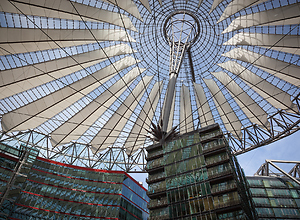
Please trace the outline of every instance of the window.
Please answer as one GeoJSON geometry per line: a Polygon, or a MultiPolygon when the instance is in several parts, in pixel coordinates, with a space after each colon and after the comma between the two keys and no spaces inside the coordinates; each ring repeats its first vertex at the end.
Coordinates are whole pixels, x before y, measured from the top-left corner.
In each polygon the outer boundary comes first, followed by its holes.
{"type": "Polygon", "coordinates": [[[268,198],[253,198],[253,200],[256,206],[270,206],[270,202],[268,198]]]}
{"type": "Polygon", "coordinates": [[[247,179],[248,182],[251,187],[254,186],[263,186],[263,184],[262,180],[254,179],[247,179]]]}
{"type": "Polygon", "coordinates": [[[265,190],[266,189],[258,188],[252,188],[250,189],[252,194],[255,196],[255,195],[258,196],[267,196],[267,194],[265,190]]]}

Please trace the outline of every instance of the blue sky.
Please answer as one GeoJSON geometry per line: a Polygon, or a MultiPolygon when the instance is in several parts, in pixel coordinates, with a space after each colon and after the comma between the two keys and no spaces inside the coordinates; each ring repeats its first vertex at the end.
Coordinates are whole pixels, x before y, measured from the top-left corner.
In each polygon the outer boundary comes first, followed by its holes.
{"type": "MultiPolygon", "coordinates": [[[[246,153],[238,156],[238,160],[246,175],[249,176],[253,176],[253,175],[265,161],[266,159],[283,160],[287,160],[300,161],[300,132],[297,132],[287,137],[266,146],[264,146],[246,153]]],[[[147,178],[147,174],[129,174],[138,181],[142,181],[145,188],[147,188],[147,183],[146,185],[145,179],[147,178]]],[[[293,165],[275,164],[282,168],[286,171],[290,171],[290,170],[293,165]]]]}
{"type": "MultiPolygon", "coordinates": [[[[238,157],[239,162],[241,166],[244,170],[245,174],[252,176],[265,161],[265,159],[286,160],[300,161],[300,132],[297,132],[285,138],[268,145],[246,153],[239,156],[238,157]]],[[[278,166],[282,168],[286,171],[289,171],[291,166],[292,165],[288,166],[284,164],[278,164],[278,166]]]]}

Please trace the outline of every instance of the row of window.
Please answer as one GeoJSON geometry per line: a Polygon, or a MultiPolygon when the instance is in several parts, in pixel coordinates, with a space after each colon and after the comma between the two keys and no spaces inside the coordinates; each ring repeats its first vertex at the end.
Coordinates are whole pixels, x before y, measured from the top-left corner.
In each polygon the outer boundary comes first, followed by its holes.
{"type": "Polygon", "coordinates": [[[130,178],[128,177],[127,179],[125,176],[125,180],[123,182],[124,185],[131,189],[131,193],[132,192],[138,195],[145,200],[149,201],[149,199],[146,193],[147,191],[147,190],[143,188],[140,184],[134,181],[130,178]]]}
{"type": "Polygon", "coordinates": [[[150,169],[164,165],[165,165],[165,161],[163,157],[162,157],[155,159],[148,162],[147,161],[146,169],[150,169]]]}
{"type": "Polygon", "coordinates": [[[241,210],[238,211],[235,211],[227,213],[222,214],[218,214],[218,219],[220,220],[224,219],[229,220],[244,220],[248,218],[246,217],[244,212],[241,210]]]}
{"type": "Polygon", "coordinates": [[[286,197],[299,198],[300,196],[298,192],[297,194],[297,190],[289,189],[278,189],[260,188],[251,188],[251,193],[252,191],[253,196],[257,196],[274,197],[286,197]]]}
{"type": "Polygon", "coordinates": [[[300,209],[300,199],[296,199],[280,198],[253,198],[253,200],[256,206],[280,207],[299,207],[300,209]]]}
{"type": "Polygon", "coordinates": [[[202,147],[203,145],[203,150],[207,150],[210,149],[215,148],[217,147],[225,144],[225,140],[221,138],[222,139],[218,138],[220,139],[216,139],[209,142],[203,144],[202,147]]]}
{"type": "Polygon", "coordinates": [[[162,181],[160,182],[154,183],[150,185],[149,186],[148,192],[152,193],[156,193],[161,191],[166,190],[166,181],[162,181]]]}
{"type": "Polygon", "coordinates": [[[200,182],[208,179],[208,177],[206,168],[201,169],[197,170],[196,170],[192,172],[186,173],[176,176],[171,177],[166,179],[166,185],[167,189],[172,189],[200,182]]]}
{"type": "Polygon", "coordinates": [[[299,217],[300,215],[299,209],[280,208],[279,208],[256,208],[256,210],[259,216],[264,217],[268,217],[268,216],[272,217],[276,216],[274,217],[299,217]]]}
{"type": "Polygon", "coordinates": [[[170,176],[183,173],[191,170],[198,169],[205,166],[204,156],[199,156],[191,159],[185,160],[184,161],[173,164],[166,166],[165,167],[165,172],[166,176],[170,176]]]}
{"type": "Polygon", "coordinates": [[[122,188],[122,195],[128,199],[129,200],[136,204],[140,208],[145,211],[148,212],[147,206],[148,202],[147,204],[148,201],[144,199],[139,195],[131,191],[132,190],[124,186],[122,188]]]}
{"type": "Polygon", "coordinates": [[[142,211],[133,205],[125,199],[123,198],[121,198],[121,205],[124,209],[121,208],[120,211],[120,215],[119,215],[121,219],[128,220],[134,220],[138,218],[138,219],[142,219],[143,218],[143,214],[142,211]],[[126,211],[124,210],[125,208],[126,210],[126,211]]]}
{"type": "Polygon", "coordinates": [[[111,173],[100,172],[85,170],[78,169],[60,165],[58,165],[46,162],[40,160],[36,160],[34,163],[33,168],[40,170],[65,176],[73,178],[77,178],[91,180],[95,181],[112,182],[119,182],[119,183],[123,182],[124,177],[125,176],[121,174],[111,173]]]}
{"type": "MultiPolygon", "coordinates": [[[[151,217],[158,217],[169,216],[169,209],[167,206],[166,208],[162,208],[156,209],[151,211],[150,216],[151,217]]],[[[162,219],[164,219],[163,217],[162,219]]]]}
{"type": "Polygon", "coordinates": [[[214,210],[213,200],[212,197],[211,197],[200,198],[202,199],[193,200],[189,201],[175,204],[173,204],[169,206],[170,210],[170,218],[175,218],[182,217],[186,215],[189,215],[197,213],[210,212],[208,211],[214,210]]]}
{"type": "Polygon", "coordinates": [[[177,140],[172,141],[163,146],[165,153],[166,153],[179,149],[189,146],[193,144],[199,143],[200,142],[200,138],[198,133],[197,133],[190,135],[177,140]]]}
{"type": "Polygon", "coordinates": [[[235,181],[233,180],[229,180],[229,181],[218,183],[214,183],[216,184],[211,185],[211,191],[214,193],[227,190],[235,188],[237,186],[235,181]]]}
{"type": "MultiPolygon", "coordinates": [[[[111,206],[116,206],[120,205],[120,200],[121,196],[116,195],[112,195],[104,197],[95,197],[94,203],[86,202],[84,201],[88,201],[88,196],[80,196],[76,199],[76,195],[72,198],[70,198],[75,200],[68,200],[62,196],[61,198],[38,196],[40,195],[34,195],[24,192],[23,192],[17,202],[24,205],[33,207],[52,210],[69,213],[74,213],[79,214],[76,212],[82,212],[91,208],[93,212],[97,209],[104,209],[111,206]],[[74,209],[75,206],[78,210],[74,209]]],[[[104,215],[99,215],[102,216],[104,215]]]]}
{"type": "Polygon", "coordinates": [[[237,191],[233,191],[235,192],[231,192],[224,194],[223,194],[216,196],[213,197],[214,204],[215,208],[221,208],[227,206],[232,206],[236,204],[240,203],[240,199],[238,194],[237,191]]]}
{"type": "Polygon", "coordinates": [[[12,172],[12,171],[5,169],[0,167],[0,179],[4,181],[9,181],[9,180],[13,173],[12,172]]]}
{"type": "MultiPolygon", "coordinates": [[[[61,212],[56,212],[49,210],[37,209],[33,209],[30,207],[16,206],[16,208],[14,212],[11,216],[13,218],[23,220],[39,220],[43,219],[52,220],[86,220],[87,218],[91,220],[99,220],[99,218],[92,218],[96,216],[92,216],[84,215],[82,211],[82,215],[78,214],[61,212]]],[[[119,207],[113,207],[105,209],[108,216],[117,216],[115,217],[111,217],[112,220],[114,219],[116,220],[120,219],[118,217],[119,207]]],[[[104,217],[100,219],[107,219],[104,217]]]]}
{"type": "MultiPolygon", "coordinates": [[[[95,203],[94,205],[90,204],[74,203],[67,201],[63,201],[51,198],[39,197],[35,195],[24,193],[22,193],[21,198],[17,201],[23,205],[21,206],[31,207],[30,211],[32,216],[36,216],[36,213],[40,213],[40,216],[51,215],[52,212],[68,214],[73,216],[76,215],[84,216],[101,217],[118,218],[120,213],[122,212],[122,215],[126,215],[130,219],[142,219],[142,211],[140,210],[129,202],[119,196],[110,196],[109,199],[113,197],[116,199],[107,206],[95,203]],[[121,205],[123,207],[118,207],[121,205]]],[[[15,211],[18,212],[18,207],[15,211]]],[[[14,215],[19,215],[18,213],[14,215]]]]}
{"type": "Polygon", "coordinates": [[[12,170],[13,170],[17,163],[17,161],[14,161],[7,158],[1,157],[0,160],[1,167],[6,168],[12,170]]]}
{"type": "MultiPolygon", "coordinates": [[[[184,202],[180,202],[175,204],[172,204],[169,206],[171,211],[171,216],[172,218],[176,218],[182,216],[198,213],[201,213],[211,211],[215,209],[231,206],[238,204],[240,204],[240,200],[239,196],[237,192],[232,192],[228,193],[217,196],[212,197],[212,196],[205,197],[194,200],[189,200],[184,202]]],[[[170,195],[170,199],[174,199],[176,200],[177,195],[167,194],[170,195]]]]}
{"type": "Polygon", "coordinates": [[[164,155],[164,160],[166,165],[182,160],[187,159],[194,156],[202,154],[201,153],[201,148],[202,148],[200,144],[196,144],[198,145],[193,145],[189,147],[183,148],[179,150],[175,151],[173,151],[164,155]]]}
{"type": "Polygon", "coordinates": [[[212,138],[221,134],[221,132],[218,128],[217,130],[214,130],[209,132],[201,133],[200,136],[202,141],[204,141],[204,140],[212,138]]]}
{"type": "Polygon", "coordinates": [[[63,187],[72,189],[76,189],[88,191],[95,191],[109,193],[120,193],[121,185],[123,184],[116,184],[97,182],[83,180],[77,179],[67,178],[54,175],[48,174],[34,170],[36,171],[32,172],[31,172],[28,178],[34,181],[51,185],[63,187]]]}
{"type": "Polygon", "coordinates": [[[228,163],[224,163],[226,164],[222,164],[217,166],[211,167],[213,168],[208,168],[207,172],[208,176],[208,177],[212,177],[217,176],[217,175],[226,173],[231,171],[232,170],[230,164],[228,163]]]}
{"type": "Polygon", "coordinates": [[[53,187],[45,185],[35,184],[28,183],[25,189],[25,191],[43,196],[45,196],[67,200],[81,202],[93,203],[98,204],[113,204],[112,200],[113,202],[115,197],[119,197],[120,195],[105,194],[93,193],[89,193],[77,191],[67,190],[55,187],[53,187]]]}
{"type": "Polygon", "coordinates": [[[249,182],[250,187],[255,187],[278,188],[299,188],[299,185],[296,183],[292,181],[281,179],[283,178],[271,178],[267,179],[247,178],[248,184],[249,182]]]}
{"type": "MultiPolygon", "coordinates": [[[[17,157],[20,157],[23,152],[24,154],[24,151],[20,150],[5,144],[1,143],[0,144],[0,149],[3,153],[4,152],[8,153],[17,157]]],[[[28,152],[28,157],[26,161],[29,161],[27,162],[32,163],[35,159],[39,152],[36,149],[32,148],[28,148],[27,147],[26,152],[28,152]]],[[[21,145],[21,147],[23,146],[25,145],[21,145]]]]}
{"type": "Polygon", "coordinates": [[[174,190],[167,192],[167,195],[169,203],[173,203],[195,198],[211,194],[210,190],[210,186],[208,182],[204,183],[200,183],[186,187],[174,190]]]}
{"type": "Polygon", "coordinates": [[[227,152],[223,152],[223,153],[218,154],[210,156],[211,157],[206,157],[205,159],[206,165],[213,164],[218,162],[223,161],[227,159],[229,159],[228,153],[227,152]]]}

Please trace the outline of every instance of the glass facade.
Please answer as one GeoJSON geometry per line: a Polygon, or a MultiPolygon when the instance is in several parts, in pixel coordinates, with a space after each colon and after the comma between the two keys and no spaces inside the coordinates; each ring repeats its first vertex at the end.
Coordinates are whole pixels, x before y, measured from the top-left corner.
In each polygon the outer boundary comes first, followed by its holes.
{"type": "Polygon", "coordinates": [[[6,145],[1,145],[1,171],[0,175],[1,191],[1,202],[0,219],[87,219],[107,219],[146,220],[149,214],[147,206],[149,200],[143,187],[123,171],[114,171],[100,170],[69,165],[41,158],[36,156],[38,152],[30,149],[23,150],[23,152],[12,148],[6,145]]]}
{"type": "Polygon", "coordinates": [[[175,140],[162,144],[157,144],[147,148],[148,153],[147,160],[147,170],[149,174],[147,181],[149,186],[148,194],[150,198],[149,208],[150,210],[150,220],[161,219],[255,219],[256,214],[254,210],[251,198],[244,175],[235,159],[231,154],[226,140],[220,130],[219,126],[216,124],[199,130],[182,135],[175,140]]]}
{"type": "Polygon", "coordinates": [[[255,177],[247,177],[247,180],[250,186],[250,189],[252,193],[254,204],[260,220],[275,219],[300,219],[300,186],[296,183],[288,178],[270,177],[259,177],[253,176],[255,177]]]}

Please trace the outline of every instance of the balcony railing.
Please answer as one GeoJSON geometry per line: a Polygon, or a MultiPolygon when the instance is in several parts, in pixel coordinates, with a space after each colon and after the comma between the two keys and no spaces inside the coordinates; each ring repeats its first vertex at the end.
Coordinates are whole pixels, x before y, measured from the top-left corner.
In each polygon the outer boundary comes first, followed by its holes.
{"type": "Polygon", "coordinates": [[[220,131],[216,131],[214,132],[208,133],[204,135],[201,135],[200,140],[202,141],[206,141],[215,137],[222,135],[222,132],[220,131]]]}
{"type": "MultiPolygon", "coordinates": [[[[258,216],[261,217],[275,217],[275,214],[273,213],[258,213],[258,216]]],[[[290,215],[290,217],[291,217],[291,216],[290,215]]]]}
{"type": "Polygon", "coordinates": [[[166,191],[166,187],[165,183],[163,183],[161,184],[155,188],[153,189],[151,189],[151,185],[148,191],[147,190],[147,194],[148,196],[154,194],[159,193],[165,191],[166,191]]]}
{"type": "Polygon", "coordinates": [[[211,193],[213,194],[226,191],[233,189],[235,189],[237,187],[236,183],[232,183],[228,184],[224,186],[220,186],[214,187],[214,185],[211,189],[211,193]]]}
{"type": "Polygon", "coordinates": [[[156,168],[164,165],[165,163],[163,159],[164,158],[160,158],[156,160],[154,160],[152,161],[147,163],[146,168],[146,170],[148,170],[156,168]]]}
{"type": "Polygon", "coordinates": [[[148,160],[152,158],[154,158],[158,156],[163,155],[164,151],[163,153],[163,150],[158,150],[160,151],[155,151],[148,153],[147,158],[146,156],[146,160],[148,160]]]}
{"type": "Polygon", "coordinates": [[[205,164],[209,166],[210,165],[216,164],[222,161],[225,161],[229,159],[228,155],[223,155],[221,156],[212,158],[208,158],[204,161],[207,163],[205,164]]]}
{"type": "Polygon", "coordinates": [[[150,200],[150,202],[148,206],[149,209],[153,208],[160,207],[168,205],[168,201],[166,197],[165,198],[158,200],[160,199],[154,199],[150,200]]]}
{"type": "Polygon", "coordinates": [[[214,151],[218,149],[226,147],[225,146],[225,144],[221,142],[221,143],[216,144],[212,144],[204,145],[203,150],[203,152],[204,154],[209,152],[214,151]]]}
{"type": "Polygon", "coordinates": [[[239,200],[231,200],[224,203],[222,203],[216,204],[214,205],[215,209],[223,208],[237,205],[241,204],[241,201],[239,200]]]}
{"type": "Polygon", "coordinates": [[[231,169],[227,169],[229,170],[224,170],[220,172],[215,172],[217,171],[213,172],[208,172],[208,178],[210,179],[219,177],[227,175],[232,173],[231,169]]]}
{"type": "Polygon", "coordinates": [[[166,173],[159,173],[157,174],[148,176],[150,177],[146,179],[146,182],[149,183],[164,179],[166,177],[165,174],[166,173]]]}
{"type": "MultiPolygon", "coordinates": [[[[252,196],[255,197],[268,197],[267,194],[268,193],[253,193],[252,191],[252,196]]],[[[277,195],[276,197],[278,197],[277,195]]],[[[288,197],[290,197],[289,195],[288,197]]]]}
{"type": "Polygon", "coordinates": [[[148,220],[162,220],[169,219],[169,215],[165,214],[167,215],[153,216],[148,218],[148,220]]]}

